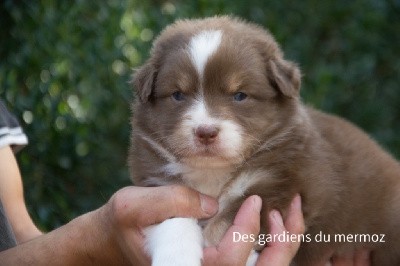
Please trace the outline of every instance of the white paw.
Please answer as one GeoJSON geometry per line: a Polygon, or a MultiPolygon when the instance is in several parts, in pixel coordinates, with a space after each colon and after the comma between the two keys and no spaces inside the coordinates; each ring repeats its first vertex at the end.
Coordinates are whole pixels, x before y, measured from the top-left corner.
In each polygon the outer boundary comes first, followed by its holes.
{"type": "Polygon", "coordinates": [[[152,266],[201,266],[202,252],[202,242],[203,242],[201,229],[197,222],[197,220],[192,218],[171,218],[157,225],[152,226],[145,229],[146,240],[146,248],[152,259],[152,266]]]}
{"type": "Polygon", "coordinates": [[[259,256],[259,253],[253,250],[252,250],[250,254],[246,263],[246,266],[255,266],[259,256]]]}

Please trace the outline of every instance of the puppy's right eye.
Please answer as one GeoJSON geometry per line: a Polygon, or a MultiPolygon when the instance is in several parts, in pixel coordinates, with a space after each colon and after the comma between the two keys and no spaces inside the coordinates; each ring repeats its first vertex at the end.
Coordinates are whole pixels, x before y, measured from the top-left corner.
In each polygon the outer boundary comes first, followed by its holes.
{"type": "Polygon", "coordinates": [[[248,96],[248,95],[242,92],[237,92],[234,96],[234,100],[237,101],[241,101],[245,100],[248,96]]]}
{"type": "Polygon", "coordinates": [[[172,96],[176,101],[183,101],[185,98],[183,93],[179,91],[177,91],[173,93],[172,96]]]}

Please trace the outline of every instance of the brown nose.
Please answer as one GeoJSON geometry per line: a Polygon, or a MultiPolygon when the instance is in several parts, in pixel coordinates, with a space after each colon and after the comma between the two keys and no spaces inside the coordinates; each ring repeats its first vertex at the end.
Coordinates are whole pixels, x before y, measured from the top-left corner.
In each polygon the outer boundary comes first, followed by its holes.
{"type": "Polygon", "coordinates": [[[205,144],[205,145],[213,143],[216,139],[218,135],[220,129],[214,126],[206,125],[201,125],[195,130],[195,134],[200,143],[205,144]]]}

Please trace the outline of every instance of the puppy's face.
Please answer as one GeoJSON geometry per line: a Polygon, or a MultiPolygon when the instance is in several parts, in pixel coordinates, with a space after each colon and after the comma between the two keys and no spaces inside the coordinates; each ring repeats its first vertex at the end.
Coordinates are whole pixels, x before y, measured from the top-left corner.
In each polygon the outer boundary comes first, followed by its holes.
{"type": "Polygon", "coordinates": [[[197,22],[185,22],[171,27],[162,34],[154,45],[151,59],[136,73],[135,82],[139,98],[136,104],[134,113],[139,125],[142,124],[144,132],[180,161],[194,167],[228,166],[240,163],[263,145],[293,116],[300,82],[299,73],[296,67],[282,59],[278,48],[271,36],[264,32],[264,36],[257,36],[261,31],[248,25],[250,31],[242,33],[231,28],[225,28],[223,24],[213,29],[192,26],[197,22]]]}

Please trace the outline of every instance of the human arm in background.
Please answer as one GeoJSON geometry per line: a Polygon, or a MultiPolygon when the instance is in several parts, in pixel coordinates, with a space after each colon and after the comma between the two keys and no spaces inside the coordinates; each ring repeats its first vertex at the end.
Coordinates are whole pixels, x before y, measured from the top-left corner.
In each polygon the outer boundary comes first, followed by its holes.
{"type": "Polygon", "coordinates": [[[20,172],[15,158],[10,146],[6,146],[0,149],[0,199],[3,205],[5,212],[14,232],[18,244],[19,243],[23,243],[42,234],[37,228],[30,217],[25,204],[23,192],[23,189],[20,172]]]}

